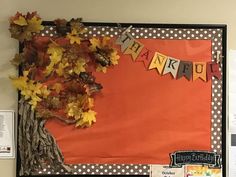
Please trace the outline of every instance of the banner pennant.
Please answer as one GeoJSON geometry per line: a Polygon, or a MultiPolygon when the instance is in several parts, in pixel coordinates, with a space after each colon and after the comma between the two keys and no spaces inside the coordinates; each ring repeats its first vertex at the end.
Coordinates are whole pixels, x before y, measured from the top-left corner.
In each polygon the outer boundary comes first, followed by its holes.
{"type": "Polygon", "coordinates": [[[220,71],[219,70],[219,63],[211,62],[207,62],[207,80],[210,80],[212,77],[213,76],[220,80],[222,76],[220,71]]]}
{"type": "Polygon", "coordinates": [[[122,35],[120,35],[117,39],[115,43],[121,46],[121,51],[122,53],[130,46],[130,42],[131,44],[134,40],[132,36],[130,35],[132,34],[126,33],[122,33],[122,35]]]}
{"type": "Polygon", "coordinates": [[[124,54],[131,54],[131,55],[133,59],[133,60],[137,60],[136,59],[142,50],[144,46],[144,45],[136,40],[132,39],[129,43],[129,45],[125,51],[124,50],[124,54]]]}
{"type": "Polygon", "coordinates": [[[184,76],[186,79],[190,81],[192,77],[192,74],[193,66],[192,62],[186,61],[180,61],[179,67],[177,75],[177,79],[178,79],[184,76]]]}
{"type": "Polygon", "coordinates": [[[166,73],[171,73],[174,79],[175,78],[176,78],[180,62],[180,60],[174,58],[168,57],[167,59],[163,73],[163,75],[168,74],[166,73]]]}
{"type": "Polygon", "coordinates": [[[152,51],[145,47],[142,43],[137,40],[135,40],[129,32],[131,26],[124,31],[117,39],[115,43],[121,46],[121,53],[127,54],[131,54],[133,61],[142,62],[147,70],[156,69],[160,75],[164,75],[170,73],[175,79],[179,79],[183,77],[190,81],[191,79],[194,81],[200,79],[206,82],[213,77],[217,78],[219,81],[222,77],[222,74],[220,70],[220,64],[215,62],[200,62],[182,61],[162,54],[156,51],[156,52],[152,51]]]}
{"type": "Polygon", "coordinates": [[[206,82],[207,81],[206,72],[207,68],[206,67],[206,62],[193,62],[193,81],[197,80],[199,78],[206,82]]]}
{"type": "Polygon", "coordinates": [[[155,53],[149,66],[149,69],[157,69],[157,70],[159,73],[161,75],[165,66],[167,60],[167,56],[164,55],[160,53],[156,52],[155,53]]]}
{"type": "Polygon", "coordinates": [[[147,70],[148,68],[150,63],[154,55],[154,52],[146,48],[143,48],[138,57],[136,60],[138,62],[143,62],[144,65],[147,70]]]}

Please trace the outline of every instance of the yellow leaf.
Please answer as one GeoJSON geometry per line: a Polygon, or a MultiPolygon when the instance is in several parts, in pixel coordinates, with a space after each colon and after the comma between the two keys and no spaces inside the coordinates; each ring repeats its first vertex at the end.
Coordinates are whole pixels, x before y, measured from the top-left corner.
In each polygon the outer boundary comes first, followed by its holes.
{"type": "Polygon", "coordinates": [[[91,108],[94,106],[94,99],[92,98],[88,98],[88,107],[91,108]]]}
{"type": "Polygon", "coordinates": [[[76,127],[80,126],[81,127],[89,127],[94,123],[96,122],[96,112],[91,110],[87,111],[89,112],[83,112],[82,114],[82,118],[77,121],[76,126],[76,127]]]}
{"type": "Polygon", "coordinates": [[[11,78],[13,84],[17,89],[21,90],[27,88],[28,84],[27,86],[28,77],[27,77],[29,73],[28,69],[27,71],[23,71],[23,76],[17,77],[19,78],[14,77],[10,77],[10,80],[11,78]]]}
{"type": "Polygon", "coordinates": [[[27,78],[22,77],[16,78],[10,77],[10,79],[11,79],[13,84],[16,88],[20,90],[27,87],[27,78]]]}
{"type": "Polygon", "coordinates": [[[55,42],[53,42],[49,44],[48,47],[47,53],[52,55],[53,54],[55,53],[62,56],[64,51],[66,50],[60,46],[55,42]]]}
{"type": "Polygon", "coordinates": [[[45,98],[48,94],[49,96],[50,91],[47,90],[47,86],[42,86],[44,85],[40,83],[33,80],[29,80],[28,77],[29,71],[27,70],[25,71],[23,71],[23,76],[21,76],[17,78],[11,78],[12,81],[14,86],[21,91],[21,95],[23,95],[25,99],[25,100],[29,100],[29,104],[30,104],[32,109],[33,109],[38,105],[36,104],[42,100],[43,99],[39,97],[41,97],[45,98]]]}
{"type": "Polygon", "coordinates": [[[81,42],[81,40],[76,30],[74,28],[71,33],[68,33],[66,37],[70,40],[70,44],[78,43],[77,44],[79,45],[81,42]]]}
{"type": "Polygon", "coordinates": [[[26,20],[23,16],[19,16],[19,18],[18,19],[13,21],[13,23],[19,25],[20,26],[24,26],[28,25],[27,21],[26,20]]]}
{"type": "Polygon", "coordinates": [[[41,90],[42,84],[40,83],[36,83],[36,85],[33,81],[29,81],[28,84],[29,89],[33,91],[34,94],[39,94],[40,95],[41,94],[41,90]]]}
{"type": "Polygon", "coordinates": [[[111,39],[108,37],[103,37],[102,39],[94,38],[93,38],[89,40],[91,45],[90,46],[89,48],[92,52],[97,51],[97,48],[101,48],[99,49],[106,47],[108,45],[108,41],[111,39]]]}
{"type": "Polygon", "coordinates": [[[46,77],[47,76],[52,73],[52,72],[54,68],[54,64],[51,62],[46,68],[44,72],[45,75],[46,73],[46,77]]]}
{"type": "Polygon", "coordinates": [[[41,94],[43,98],[47,98],[50,93],[50,89],[49,91],[46,85],[45,85],[41,87],[41,94]]]}
{"type": "Polygon", "coordinates": [[[23,77],[27,78],[28,74],[29,74],[29,70],[25,70],[24,72],[23,70],[23,77]]]}
{"type": "Polygon", "coordinates": [[[44,26],[41,25],[42,21],[43,20],[39,19],[35,16],[32,18],[27,20],[28,24],[27,29],[27,31],[38,33],[45,28],[44,27],[44,26]]]}
{"type": "Polygon", "coordinates": [[[110,60],[113,65],[117,65],[118,63],[118,61],[120,57],[117,53],[116,49],[115,51],[111,53],[110,60]]]}
{"type": "Polygon", "coordinates": [[[15,54],[14,58],[10,61],[12,63],[10,64],[14,64],[13,65],[18,67],[24,60],[24,54],[20,53],[21,54],[15,54]]]}
{"type": "Polygon", "coordinates": [[[55,83],[52,88],[57,92],[55,93],[58,93],[59,94],[62,89],[63,89],[62,84],[58,83],[55,83]]]}
{"type": "Polygon", "coordinates": [[[50,58],[52,64],[54,65],[58,63],[60,60],[61,62],[62,55],[61,55],[57,53],[53,53],[49,58],[50,58]]]}
{"type": "Polygon", "coordinates": [[[75,120],[77,120],[81,118],[82,112],[80,107],[78,103],[79,102],[70,102],[72,103],[68,103],[66,109],[67,115],[70,117],[74,117],[75,120]]]}
{"type": "Polygon", "coordinates": [[[110,39],[110,37],[106,37],[106,36],[102,38],[102,47],[106,46],[106,44],[107,46],[110,39]]]}
{"type": "Polygon", "coordinates": [[[28,100],[30,97],[31,99],[32,91],[33,90],[23,89],[21,92],[22,95],[24,96],[25,100],[28,100]]]}
{"type": "Polygon", "coordinates": [[[74,72],[79,75],[81,72],[85,72],[86,70],[85,71],[86,61],[83,59],[78,59],[76,62],[76,64],[74,68],[74,72]]]}
{"type": "Polygon", "coordinates": [[[63,54],[63,53],[65,50],[65,49],[61,47],[54,42],[50,44],[49,45],[47,52],[50,56],[49,55],[50,60],[50,64],[47,66],[45,71],[43,72],[47,75],[51,74],[54,69],[54,65],[58,64],[58,62],[60,62],[62,58],[63,54]]]}
{"type": "Polygon", "coordinates": [[[79,34],[83,34],[87,32],[87,30],[88,29],[84,28],[79,30],[79,34]]]}
{"type": "Polygon", "coordinates": [[[89,47],[91,51],[96,51],[97,49],[95,48],[99,47],[97,48],[101,48],[101,44],[100,40],[96,38],[93,38],[89,40],[91,44],[91,46],[89,47]]]}
{"type": "Polygon", "coordinates": [[[30,99],[29,104],[31,105],[31,109],[36,109],[34,108],[38,105],[36,104],[42,100],[42,99],[36,95],[32,95],[31,97],[31,101],[30,99]]]}
{"type": "Polygon", "coordinates": [[[98,64],[98,67],[97,65],[96,71],[106,73],[107,72],[107,68],[102,66],[103,65],[98,64]]]}
{"type": "Polygon", "coordinates": [[[63,63],[59,63],[58,68],[56,70],[56,74],[57,72],[58,76],[62,76],[64,73],[64,68],[65,68],[70,65],[68,63],[64,64],[63,63]]]}

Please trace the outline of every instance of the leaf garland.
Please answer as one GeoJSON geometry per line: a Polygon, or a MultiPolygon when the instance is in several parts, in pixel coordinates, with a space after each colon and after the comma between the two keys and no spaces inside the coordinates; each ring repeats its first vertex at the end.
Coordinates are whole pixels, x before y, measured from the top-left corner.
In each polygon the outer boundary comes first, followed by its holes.
{"type": "Polygon", "coordinates": [[[54,21],[56,26],[58,37],[40,36],[40,31],[44,29],[42,25],[42,20],[36,12],[28,13],[24,15],[18,12],[16,15],[10,18],[10,28],[11,36],[24,44],[23,52],[15,55],[11,62],[15,66],[21,66],[23,73],[18,77],[10,77],[15,87],[19,90],[22,97],[31,105],[31,109],[36,111],[37,117],[46,119],[51,118],[56,118],[68,124],[74,123],[76,127],[86,128],[92,126],[96,121],[96,113],[93,109],[94,105],[94,96],[101,91],[102,85],[96,82],[96,78],[91,74],[96,70],[105,73],[108,68],[118,64],[119,58],[118,52],[113,46],[113,40],[107,37],[97,38],[83,38],[82,35],[88,31],[80,18],[76,19],[71,19],[69,22],[64,19],[58,19],[54,21]]]}

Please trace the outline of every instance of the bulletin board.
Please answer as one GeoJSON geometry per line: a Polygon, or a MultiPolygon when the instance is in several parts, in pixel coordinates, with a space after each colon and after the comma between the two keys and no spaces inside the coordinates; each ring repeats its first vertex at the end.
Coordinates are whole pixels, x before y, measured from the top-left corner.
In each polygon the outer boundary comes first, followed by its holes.
{"type": "MultiPolygon", "coordinates": [[[[26,121],[24,117],[31,117],[37,115],[37,111],[32,109],[21,99],[19,105],[18,146],[17,176],[46,176],[109,175],[120,175],[155,176],[159,169],[164,167],[180,170],[183,177],[210,175],[220,177],[225,176],[225,150],[226,140],[225,136],[226,126],[225,106],[226,102],[226,25],[195,25],[173,24],[140,24],[90,23],[82,23],[87,32],[80,34],[84,41],[95,38],[109,37],[119,56],[119,62],[104,71],[102,66],[99,70],[91,70],[96,82],[102,85],[101,91],[95,95],[93,112],[96,112],[96,121],[89,122],[89,126],[76,127],[72,125],[67,125],[59,119],[39,119],[37,123],[31,118],[26,121]],[[36,135],[35,132],[40,129],[49,136],[54,144],[47,142],[42,146],[36,143],[44,140],[34,141],[36,135]],[[57,153],[49,153],[45,161],[43,155],[47,154],[47,148],[42,148],[51,146],[57,153]],[[36,157],[31,163],[27,158],[36,155],[41,152],[39,162],[36,157]],[[30,147],[24,145],[27,141],[32,143],[30,147]],[[27,121],[32,121],[32,125],[27,127],[27,121]],[[22,126],[31,133],[26,134],[22,126]]],[[[42,22],[43,28],[35,39],[37,48],[33,44],[33,49],[44,50],[48,47],[48,37],[59,43],[62,39],[56,41],[60,36],[55,22],[42,22]]],[[[41,72],[36,72],[36,78],[42,78],[41,72]]],[[[20,76],[25,74],[20,66],[20,76]]],[[[53,83],[60,82],[54,78],[53,83]]],[[[37,57],[41,56],[36,50],[37,57]]],[[[106,42],[102,40],[101,45],[106,42]]],[[[30,45],[28,42],[23,45],[30,45]]]]}

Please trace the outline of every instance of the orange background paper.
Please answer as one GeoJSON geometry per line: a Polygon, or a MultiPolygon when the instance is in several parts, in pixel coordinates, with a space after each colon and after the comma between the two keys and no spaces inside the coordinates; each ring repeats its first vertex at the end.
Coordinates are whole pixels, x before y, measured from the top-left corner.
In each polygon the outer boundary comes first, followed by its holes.
{"type": "MultiPolygon", "coordinates": [[[[105,74],[101,73],[95,73],[97,81],[102,84],[104,88],[95,98],[95,110],[97,113],[97,121],[92,127],[85,129],[78,129],[73,126],[65,126],[62,122],[55,120],[49,120],[47,124],[48,130],[54,135],[61,150],[65,158],[65,163],[75,164],[82,163],[115,163],[164,164],[169,164],[169,153],[179,150],[210,150],[211,144],[210,138],[211,132],[211,81],[205,82],[199,79],[193,82],[183,78],[176,80],[169,75],[160,76],[156,70],[146,70],[142,62],[134,62],[130,55],[122,55],[118,65],[111,69],[105,74]]],[[[211,61],[211,40],[170,40],[140,39],[139,41],[147,48],[178,59],[192,61],[211,61]]]]}

